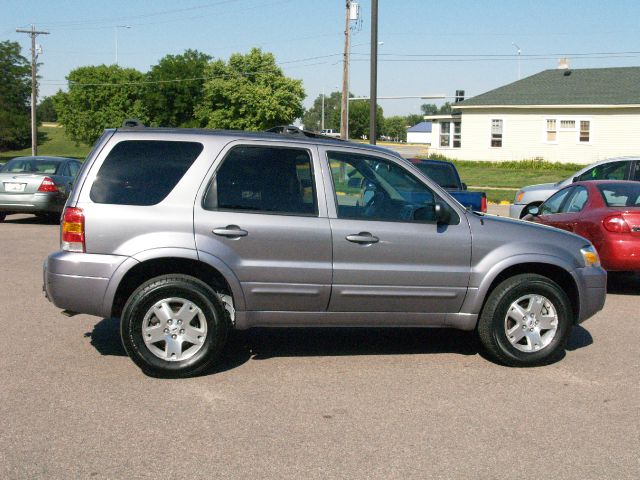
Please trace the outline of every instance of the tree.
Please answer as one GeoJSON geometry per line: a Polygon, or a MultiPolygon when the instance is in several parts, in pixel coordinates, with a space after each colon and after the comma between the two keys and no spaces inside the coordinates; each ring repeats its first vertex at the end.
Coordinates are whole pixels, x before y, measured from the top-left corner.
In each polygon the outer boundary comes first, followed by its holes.
{"type": "Polygon", "coordinates": [[[452,110],[452,105],[450,102],[446,102],[439,108],[438,113],[439,114],[443,115],[447,114],[451,114],[452,110]]]}
{"type": "Polygon", "coordinates": [[[45,97],[40,103],[37,107],[37,117],[39,121],[48,122],[57,122],[57,114],[55,110],[54,102],[52,97],[45,97]]]}
{"type": "Polygon", "coordinates": [[[285,77],[281,69],[276,65],[274,56],[270,53],[263,53],[260,49],[254,48],[247,54],[233,54],[227,63],[221,60],[211,62],[206,69],[205,76],[210,78],[204,82],[204,97],[195,111],[195,116],[203,126],[210,128],[236,129],[257,131],[283,124],[288,124],[303,114],[302,101],[305,95],[301,80],[296,80],[285,77]]]}
{"type": "Polygon", "coordinates": [[[413,126],[423,121],[424,121],[424,116],[420,114],[410,114],[405,117],[405,119],[406,125],[413,126]]]}
{"type": "MultiPolygon", "coordinates": [[[[349,113],[349,134],[350,138],[360,138],[364,136],[369,137],[370,107],[370,100],[358,100],[350,102],[349,113]]],[[[376,131],[380,134],[384,120],[382,108],[378,105],[376,111],[376,131]]]]}
{"type": "Polygon", "coordinates": [[[153,66],[146,76],[148,82],[144,89],[144,101],[151,124],[155,126],[178,127],[188,127],[195,126],[194,109],[202,100],[205,70],[211,58],[209,55],[190,49],[179,55],[168,55],[162,58],[157,65],[153,66]]]}
{"type": "Polygon", "coordinates": [[[142,101],[141,86],[145,78],[141,72],[130,68],[122,68],[116,65],[101,65],[81,67],[71,71],[67,78],[69,83],[68,92],[58,92],[54,97],[54,103],[60,123],[64,125],[66,133],[72,140],[91,144],[101,135],[104,129],[122,126],[123,121],[128,118],[137,118],[144,123],[148,121],[147,115],[142,101]]]}
{"type": "MultiPolygon", "coordinates": [[[[333,91],[330,95],[325,97],[324,108],[325,117],[324,128],[340,131],[341,91],[333,91]]],[[[322,127],[322,93],[314,101],[313,106],[306,110],[302,118],[302,122],[305,129],[319,131],[322,127]]]]}
{"type": "Polygon", "coordinates": [[[23,148],[28,146],[31,138],[30,115],[29,111],[31,87],[30,64],[26,58],[21,55],[20,45],[16,42],[5,41],[0,43],[0,151],[23,148]]]}
{"type": "Polygon", "coordinates": [[[437,114],[438,111],[438,107],[434,104],[423,104],[422,106],[421,104],[421,109],[422,115],[433,115],[437,114]]]}
{"type": "Polygon", "coordinates": [[[382,135],[386,136],[398,141],[406,141],[406,133],[407,127],[412,125],[407,123],[407,117],[399,116],[393,116],[384,119],[382,126],[382,135]]]}

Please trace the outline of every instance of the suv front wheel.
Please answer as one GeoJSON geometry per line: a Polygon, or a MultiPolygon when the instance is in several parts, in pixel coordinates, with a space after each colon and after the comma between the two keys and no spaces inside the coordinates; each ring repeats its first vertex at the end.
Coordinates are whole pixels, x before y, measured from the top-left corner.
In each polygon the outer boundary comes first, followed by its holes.
{"type": "Polygon", "coordinates": [[[133,361],[146,373],[153,376],[174,378],[194,376],[205,371],[214,364],[223,348],[228,334],[228,321],[224,309],[215,292],[206,284],[195,278],[185,275],[174,274],[156,277],[142,284],[129,298],[123,310],[121,322],[121,338],[126,351],[133,361]]]}
{"type": "Polygon", "coordinates": [[[565,291],[549,278],[535,274],[520,274],[505,280],[492,291],[487,300],[478,323],[478,334],[483,345],[491,357],[501,363],[511,366],[532,366],[550,363],[563,352],[573,321],[571,305],[565,291]]]}

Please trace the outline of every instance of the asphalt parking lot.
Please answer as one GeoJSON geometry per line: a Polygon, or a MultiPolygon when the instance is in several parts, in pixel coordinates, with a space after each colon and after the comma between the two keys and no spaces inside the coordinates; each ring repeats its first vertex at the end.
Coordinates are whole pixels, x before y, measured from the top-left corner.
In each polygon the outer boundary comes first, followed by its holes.
{"type": "Polygon", "coordinates": [[[27,216],[10,216],[0,227],[2,273],[0,279],[0,479],[35,478],[417,478],[461,478],[638,479],[640,473],[640,275],[611,276],[606,309],[573,331],[565,357],[558,364],[532,369],[511,369],[486,361],[473,334],[453,331],[417,330],[259,330],[233,335],[217,373],[189,380],[162,380],[145,377],[123,353],[115,321],[87,316],[65,317],[42,296],[41,264],[46,255],[58,248],[58,227],[27,216]]]}

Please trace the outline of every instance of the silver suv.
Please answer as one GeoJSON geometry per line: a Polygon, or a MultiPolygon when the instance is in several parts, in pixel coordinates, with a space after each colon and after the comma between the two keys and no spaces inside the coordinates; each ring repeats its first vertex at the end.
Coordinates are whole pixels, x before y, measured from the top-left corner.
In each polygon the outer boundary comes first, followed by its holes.
{"type": "Polygon", "coordinates": [[[604,306],[607,276],[592,245],[582,237],[548,227],[467,211],[413,165],[389,150],[299,133],[288,134],[132,128],[105,131],[87,159],[64,211],[61,227],[61,250],[50,255],[43,266],[46,297],[66,312],[120,318],[122,344],[134,362],[150,375],[180,377],[199,374],[214,365],[230,330],[260,327],[330,326],[445,327],[475,331],[492,359],[507,365],[528,366],[551,362],[562,352],[572,326],[587,319],[604,306]]]}

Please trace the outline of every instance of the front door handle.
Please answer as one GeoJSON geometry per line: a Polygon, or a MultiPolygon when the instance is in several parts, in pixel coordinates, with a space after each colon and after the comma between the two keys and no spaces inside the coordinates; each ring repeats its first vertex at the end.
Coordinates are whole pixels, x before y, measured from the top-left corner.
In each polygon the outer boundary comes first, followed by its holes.
{"type": "Polygon", "coordinates": [[[346,240],[350,242],[362,244],[368,244],[377,243],[379,240],[379,238],[374,236],[368,232],[361,232],[359,233],[346,236],[346,240]]]}
{"type": "Polygon", "coordinates": [[[229,225],[222,228],[217,228],[212,231],[215,235],[222,236],[230,238],[235,238],[244,237],[248,235],[247,231],[242,229],[236,225],[229,225]]]}

